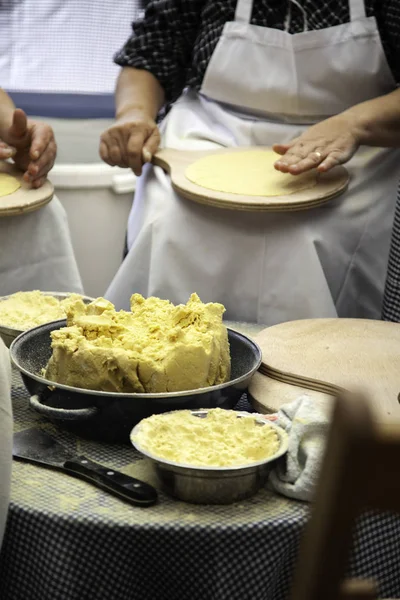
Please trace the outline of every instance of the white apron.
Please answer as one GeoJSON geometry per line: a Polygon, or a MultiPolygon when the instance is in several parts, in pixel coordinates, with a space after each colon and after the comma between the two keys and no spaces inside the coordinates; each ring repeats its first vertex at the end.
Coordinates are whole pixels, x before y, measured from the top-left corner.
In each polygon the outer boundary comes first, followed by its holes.
{"type": "MultiPolygon", "coordinates": [[[[400,151],[361,148],[348,165],[352,177],[348,192],[321,208],[295,213],[243,213],[203,206],[181,198],[172,190],[169,177],[158,167],[146,166],[138,184],[128,229],[129,253],[105,295],[120,308],[128,308],[132,292],[168,298],[175,303],[184,302],[195,290],[204,301],[220,301],[227,307],[227,319],[273,324],[292,319],[341,316],[379,318],[395,199],[395,191],[400,151]]],[[[396,87],[381,45],[375,18],[366,18],[363,0],[349,0],[351,22],[326,29],[307,31],[293,35],[283,31],[251,25],[252,0],[238,0],[235,21],[227,23],[207,69],[200,95],[190,90],[177,101],[162,125],[162,145],[182,149],[200,149],[235,146],[264,145],[287,141],[300,134],[310,124],[342,111],[357,103],[389,92],[396,87]]],[[[290,26],[289,12],[286,30],[290,26]]]]}
{"type": "Polygon", "coordinates": [[[54,197],[50,203],[37,211],[17,216],[0,218],[0,295],[6,295],[19,291],[28,291],[38,289],[45,291],[66,291],[82,293],[83,289],[71,242],[66,213],[58,199],[54,197]]]}

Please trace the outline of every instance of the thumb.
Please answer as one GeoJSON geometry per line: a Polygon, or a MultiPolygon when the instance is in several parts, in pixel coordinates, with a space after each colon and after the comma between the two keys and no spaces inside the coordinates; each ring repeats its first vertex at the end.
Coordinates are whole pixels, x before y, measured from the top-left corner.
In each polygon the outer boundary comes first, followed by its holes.
{"type": "Polygon", "coordinates": [[[142,154],[144,162],[151,162],[151,160],[158,148],[160,143],[160,134],[158,128],[155,128],[149,137],[146,141],[143,147],[142,154]]]}
{"type": "Polygon", "coordinates": [[[272,148],[274,152],[280,155],[284,155],[289,149],[291,145],[291,143],[286,143],[288,144],[274,144],[272,148]]]}
{"type": "Polygon", "coordinates": [[[27,117],[25,113],[22,109],[17,109],[14,111],[12,124],[10,128],[10,135],[18,137],[22,137],[26,134],[27,130],[27,117]]]}
{"type": "Polygon", "coordinates": [[[283,155],[299,140],[301,136],[297,136],[289,141],[290,142],[274,144],[272,147],[273,151],[277,153],[278,154],[283,155]]]}

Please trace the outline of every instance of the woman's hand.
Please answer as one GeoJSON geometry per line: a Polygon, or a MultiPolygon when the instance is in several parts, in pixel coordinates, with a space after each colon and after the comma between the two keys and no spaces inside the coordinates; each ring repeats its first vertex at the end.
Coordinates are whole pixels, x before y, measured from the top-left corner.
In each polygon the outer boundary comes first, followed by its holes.
{"type": "Polygon", "coordinates": [[[150,117],[139,111],[134,111],[118,119],[115,124],[102,134],[100,144],[100,156],[107,163],[112,166],[131,168],[137,176],[141,175],[143,164],[151,161],[153,154],[157,151],[160,141],[160,134],[157,126],[154,120],[150,117]]]}
{"type": "Polygon", "coordinates": [[[321,122],[311,127],[300,136],[285,144],[274,144],[273,150],[283,156],[274,165],[276,169],[284,173],[289,173],[296,175],[315,168],[321,172],[325,172],[337,165],[345,163],[354,155],[360,144],[359,139],[351,120],[344,115],[337,115],[321,122]]]}
{"type": "Polygon", "coordinates": [[[28,120],[26,114],[20,109],[16,109],[13,114],[12,122],[10,126],[1,132],[0,155],[0,159],[6,159],[12,157],[17,167],[24,171],[24,180],[31,183],[33,188],[38,188],[44,184],[48,173],[54,165],[57,149],[52,128],[45,123],[28,120]]]}

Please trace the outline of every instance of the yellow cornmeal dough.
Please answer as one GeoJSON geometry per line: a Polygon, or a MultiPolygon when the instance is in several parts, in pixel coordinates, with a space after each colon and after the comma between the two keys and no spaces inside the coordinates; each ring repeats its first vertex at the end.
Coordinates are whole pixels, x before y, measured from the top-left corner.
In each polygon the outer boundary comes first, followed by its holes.
{"type": "Polygon", "coordinates": [[[63,300],[59,300],[55,297],[46,295],[38,290],[30,292],[18,292],[9,296],[6,300],[0,301],[0,324],[17,330],[26,330],[41,324],[64,318],[66,317],[66,311],[69,306],[81,298],[80,294],[72,294],[63,300]]]}
{"type": "Polygon", "coordinates": [[[6,196],[11,194],[18,190],[21,186],[20,181],[14,177],[8,174],[4,173],[0,173],[0,197],[6,196]]]}
{"type": "Polygon", "coordinates": [[[117,392],[171,392],[195,389],[224,382],[230,378],[230,354],[227,330],[222,321],[224,306],[215,303],[203,304],[197,295],[193,294],[187,304],[175,306],[168,301],[152,297],[147,299],[135,293],[131,298],[131,312],[116,311],[113,304],[103,299],[98,299],[88,305],[78,302],[71,306],[67,314],[67,327],[51,332],[53,353],[46,370],[46,376],[49,380],[79,388],[117,392]]]}
{"type": "Polygon", "coordinates": [[[229,152],[207,156],[196,161],[187,168],[185,174],[188,179],[199,186],[216,191],[249,196],[282,196],[295,193],[315,186],[317,181],[317,174],[315,170],[296,176],[282,173],[276,170],[273,165],[280,158],[274,151],[253,150],[245,151],[229,152]]]}
{"type": "Polygon", "coordinates": [[[243,465],[263,460],[271,456],[277,452],[280,446],[280,442],[277,432],[267,424],[259,425],[253,417],[238,417],[236,412],[217,408],[209,410],[206,418],[198,418],[189,411],[176,411],[166,414],[154,415],[141,421],[137,434],[132,437],[132,443],[136,442],[145,450],[156,457],[178,463],[196,466],[208,466],[217,467],[243,465]]]}

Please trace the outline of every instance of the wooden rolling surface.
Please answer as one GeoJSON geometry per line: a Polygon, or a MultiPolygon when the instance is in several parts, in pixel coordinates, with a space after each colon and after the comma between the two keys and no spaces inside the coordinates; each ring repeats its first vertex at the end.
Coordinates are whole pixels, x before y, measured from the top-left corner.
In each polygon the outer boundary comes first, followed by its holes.
{"type": "MultiPolygon", "coordinates": [[[[302,390],[307,389],[330,396],[341,389],[352,390],[366,390],[373,404],[376,416],[381,421],[400,421],[400,407],[398,398],[400,391],[400,326],[394,323],[356,319],[312,319],[285,323],[268,328],[255,337],[263,352],[263,363],[260,369],[260,377],[274,380],[277,384],[295,386],[302,390]]],[[[261,381],[258,376],[250,386],[249,392],[253,397],[255,391],[257,411],[264,406],[266,411],[271,409],[271,394],[265,386],[265,398],[261,390],[261,381]]]]}
{"type": "Polygon", "coordinates": [[[172,186],[179,194],[188,199],[203,204],[225,209],[248,211],[269,211],[280,212],[304,210],[317,207],[335,198],[346,190],[349,180],[349,174],[343,166],[339,166],[326,173],[319,174],[318,182],[315,187],[291,195],[270,197],[258,196],[248,196],[221,192],[208,189],[194,183],[187,179],[185,175],[186,168],[198,159],[214,154],[260,150],[272,151],[270,147],[254,147],[246,148],[241,147],[202,151],[185,151],[170,149],[161,149],[154,155],[152,160],[153,164],[160,166],[170,174],[172,186]]]}
{"type": "Polygon", "coordinates": [[[23,173],[10,163],[2,161],[0,161],[0,173],[6,173],[12,175],[20,181],[21,186],[15,193],[0,197],[0,217],[5,217],[23,214],[37,210],[51,201],[54,194],[54,187],[48,179],[39,189],[30,188],[29,184],[23,181],[23,173]]]}
{"type": "Polygon", "coordinates": [[[324,409],[329,410],[332,403],[332,395],[320,392],[273,379],[257,372],[252,379],[248,391],[249,399],[254,409],[263,414],[274,413],[278,411],[283,405],[291,402],[306,394],[324,409]]]}

